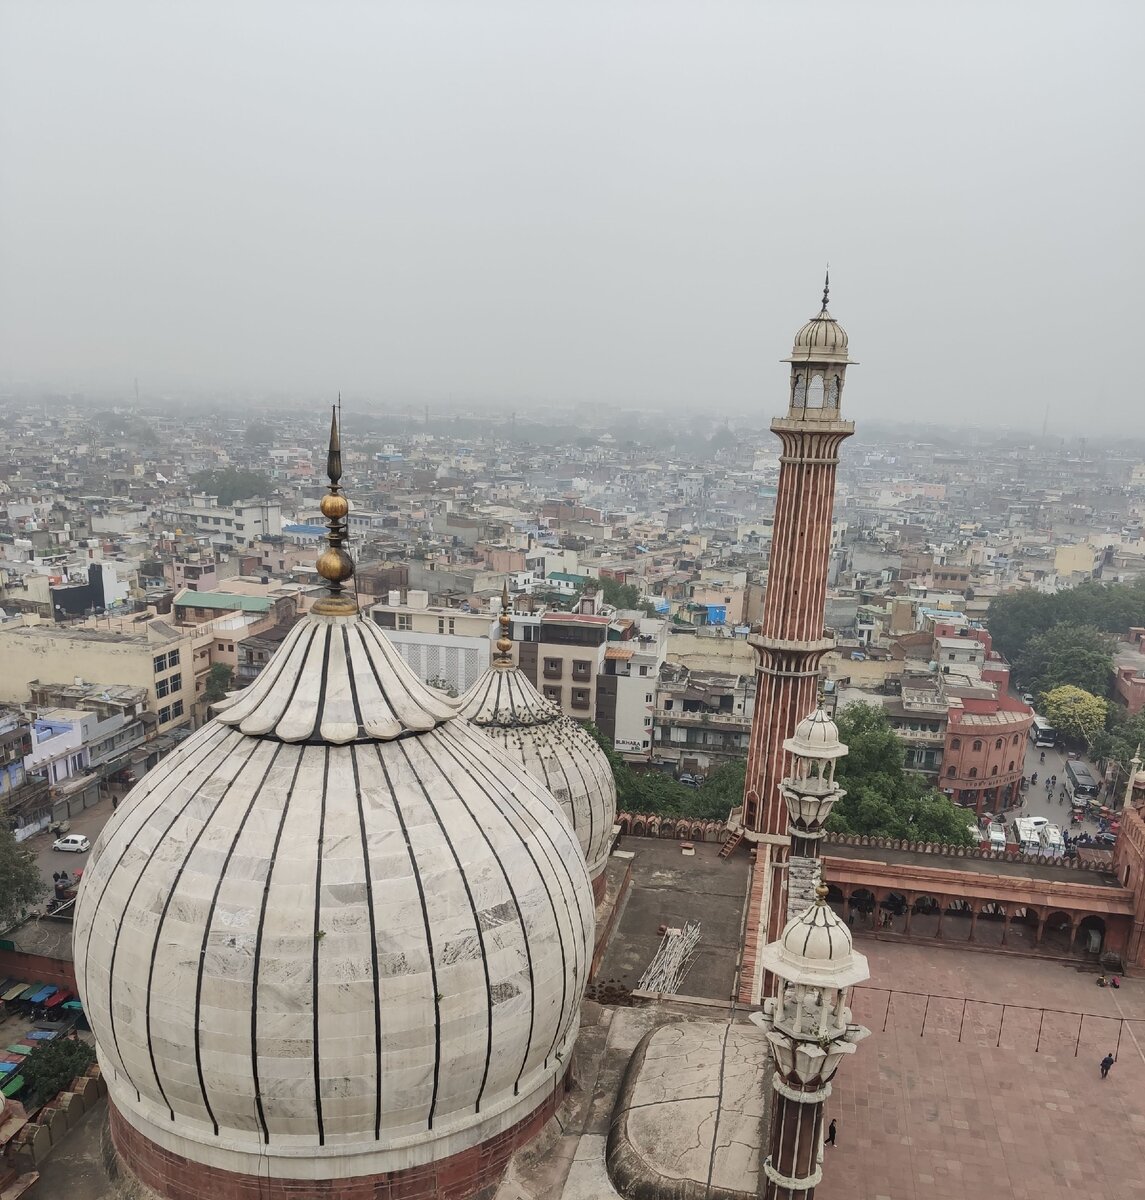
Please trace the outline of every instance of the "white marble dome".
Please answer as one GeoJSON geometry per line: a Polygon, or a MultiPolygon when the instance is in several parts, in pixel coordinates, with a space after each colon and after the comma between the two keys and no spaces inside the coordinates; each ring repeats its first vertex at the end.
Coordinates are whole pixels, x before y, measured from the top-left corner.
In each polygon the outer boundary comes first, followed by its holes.
{"type": "Polygon", "coordinates": [[[820,891],[820,898],[804,911],[786,924],[777,942],[767,946],[762,957],[766,969],[791,982],[840,988],[865,979],[869,975],[865,957],[854,952],[852,938],[848,928],[823,899],[826,894],[825,888],[820,891]]]}
{"type": "Polygon", "coordinates": [[[804,324],[795,335],[790,358],[784,361],[796,362],[815,361],[834,363],[848,363],[848,335],[841,325],[824,309],[804,324]]]}
{"type": "Polygon", "coordinates": [[[849,750],[840,740],[838,728],[827,712],[820,705],[814,712],[799,722],[791,738],[784,740],[784,748],[798,756],[810,758],[831,759],[845,756],[849,750]]]}
{"type": "Polygon", "coordinates": [[[381,1173],[433,1161],[485,1141],[527,1117],[549,1096],[569,1063],[591,952],[594,908],[583,855],[555,800],[521,765],[457,717],[456,706],[420,683],[375,625],[361,616],[309,615],[297,624],[254,685],[224,701],[221,712],[146,776],[120,804],[93,849],[78,900],[74,937],[76,974],[112,1099],[120,1114],[155,1144],[216,1167],[283,1178],[324,1179],[381,1173]]]}
{"type": "Polygon", "coordinates": [[[494,663],[459,701],[460,714],[525,768],[557,799],[576,835],[586,859],[590,877],[596,879],[606,867],[610,851],[617,804],[615,781],[609,760],[595,740],[560,709],[540,695],[522,671],[508,663],[494,663]]]}

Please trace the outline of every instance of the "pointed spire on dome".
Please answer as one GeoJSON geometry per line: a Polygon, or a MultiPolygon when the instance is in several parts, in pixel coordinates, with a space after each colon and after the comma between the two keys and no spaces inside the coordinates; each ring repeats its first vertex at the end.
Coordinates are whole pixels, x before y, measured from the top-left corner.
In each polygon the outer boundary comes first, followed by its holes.
{"type": "Polygon", "coordinates": [[[499,669],[505,669],[512,668],[511,606],[507,582],[503,586],[501,601],[501,611],[498,619],[500,627],[500,635],[496,645],[496,653],[493,660],[493,666],[499,669]]]}
{"type": "Polygon", "coordinates": [[[350,505],[347,499],[341,492],[342,465],[339,420],[341,398],[339,393],[338,403],[332,406],[332,412],[327,461],[327,474],[329,478],[329,493],[321,499],[320,508],[328,523],[327,548],[318,557],[316,567],[319,574],[328,582],[328,595],[313,605],[312,611],[321,615],[351,615],[358,611],[357,599],[344,591],[343,584],[354,576],[354,562],[345,548],[349,539],[346,520],[350,505]]]}
{"type": "Polygon", "coordinates": [[[829,264],[827,264],[821,309],[821,314],[827,313],[829,292],[829,264]]]}

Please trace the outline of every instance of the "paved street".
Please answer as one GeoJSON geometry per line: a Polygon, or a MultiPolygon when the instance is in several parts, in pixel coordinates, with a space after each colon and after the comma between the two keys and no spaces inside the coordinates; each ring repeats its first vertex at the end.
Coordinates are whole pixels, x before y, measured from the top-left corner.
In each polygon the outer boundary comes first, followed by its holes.
{"type": "MultiPolygon", "coordinates": [[[[31,839],[28,844],[36,859],[45,882],[51,886],[53,874],[66,870],[70,873],[85,866],[89,855],[54,851],[52,845],[57,835],[44,832],[31,839]]],[[[111,798],[105,798],[70,821],[70,832],[84,834],[93,843],[113,812],[111,798]]]]}

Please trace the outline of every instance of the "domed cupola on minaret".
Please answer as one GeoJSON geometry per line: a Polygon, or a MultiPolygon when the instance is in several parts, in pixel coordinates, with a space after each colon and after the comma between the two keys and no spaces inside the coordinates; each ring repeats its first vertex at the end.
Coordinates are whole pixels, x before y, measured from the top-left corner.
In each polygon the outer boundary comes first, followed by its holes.
{"type": "Polygon", "coordinates": [[[615,782],[608,758],[594,739],[556,706],[544,698],[512,660],[511,621],[507,588],[502,594],[501,634],[493,664],[458,702],[461,715],[524,767],[558,800],[584,852],[597,899],[604,893],[604,873],[611,847],[617,800],[615,782]]]}
{"type": "Polygon", "coordinates": [[[454,705],[420,682],[346,589],[354,568],[346,547],[347,501],[340,491],[341,457],[335,418],[329,452],[330,493],[321,503],[331,531],[317,565],[329,591],[295,627],[252,686],[224,700],[217,715],[144,778],[120,804],[95,845],[79,897],[74,937],[76,974],[109,1090],[112,1140],[126,1170],[167,1200],[220,1196],[369,1198],[414,1192],[450,1197],[490,1192],[512,1151],[540,1128],[564,1091],[591,954],[594,904],[581,848],[555,799],[519,762],[459,717],[454,705]]]}

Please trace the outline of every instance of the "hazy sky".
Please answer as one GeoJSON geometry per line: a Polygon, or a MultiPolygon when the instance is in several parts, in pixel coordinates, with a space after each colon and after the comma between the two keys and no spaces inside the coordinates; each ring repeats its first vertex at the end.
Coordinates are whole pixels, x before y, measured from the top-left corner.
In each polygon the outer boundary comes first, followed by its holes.
{"type": "Polygon", "coordinates": [[[167,0],[0,0],[0,386],[133,387],[150,394],[185,387],[344,392],[356,402],[501,399],[523,406],[584,400],[774,413],[785,398],[782,358],[797,327],[816,310],[825,260],[832,264],[832,312],[849,331],[854,358],[848,415],[1011,420],[1061,432],[1121,420],[1140,432],[1145,398],[1136,359],[1145,322],[1142,62],[1145,4],[1043,0],[937,3],[623,0],[413,1],[167,0]]]}

